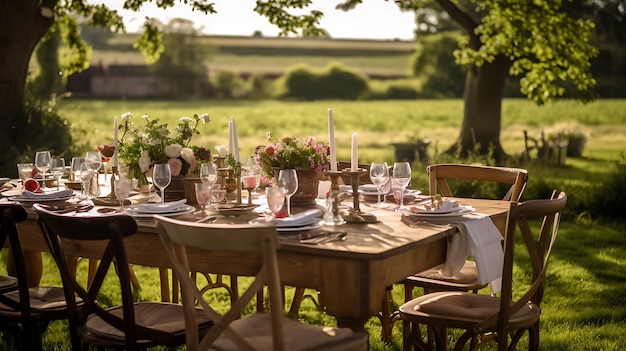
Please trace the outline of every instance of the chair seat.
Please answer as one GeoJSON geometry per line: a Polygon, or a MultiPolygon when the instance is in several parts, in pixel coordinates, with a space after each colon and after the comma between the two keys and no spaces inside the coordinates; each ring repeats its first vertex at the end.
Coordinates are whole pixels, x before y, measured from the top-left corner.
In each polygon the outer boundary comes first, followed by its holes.
{"type": "Polygon", "coordinates": [[[469,291],[478,290],[488,285],[486,284],[480,284],[478,280],[478,273],[474,262],[466,260],[461,270],[453,276],[443,276],[440,272],[442,265],[426,270],[412,276],[407,277],[403,283],[412,286],[417,286],[422,287],[430,291],[469,291]]]}
{"type": "MultiPolygon", "coordinates": [[[[284,316],[283,323],[283,330],[285,337],[285,349],[293,351],[304,350],[342,350],[363,349],[367,344],[367,335],[363,333],[354,333],[350,328],[343,328],[323,327],[305,324],[284,316]]],[[[245,339],[258,350],[273,350],[271,314],[264,312],[259,312],[235,321],[229,325],[241,335],[245,335],[245,339]]],[[[211,350],[228,351],[239,350],[226,335],[222,334],[212,345],[211,350]]]]}
{"type": "Polygon", "coordinates": [[[2,275],[1,277],[0,275],[0,293],[1,293],[17,289],[18,287],[18,283],[17,278],[10,276],[6,276],[2,275]]]}
{"type": "MultiPolygon", "coordinates": [[[[401,318],[419,323],[421,318],[427,318],[433,324],[439,324],[447,327],[469,329],[484,319],[498,313],[500,308],[500,298],[485,295],[462,292],[437,292],[421,296],[401,305],[399,309],[401,318]],[[437,323],[432,322],[437,319],[437,323]]],[[[529,301],[525,306],[511,316],[509,322],[509,329],[515,330],[532,324],[539,319],[540,308],[529,301]]]]}
{"type": "MultiPolygon", "coordinates": [[[[46,311],[65,310],[66,304],[63,287],[58,286],[42,286],[40,287],[33,287],[29,288],[30,302],[31,310],[36,311],[46,311]]],[[[18,304],[20,303],[19,292],[17,290],[4,294],[4,296],[18,304]]],[[[0,304],[0,310],[3,312],[13,310],[12,308],[3,304],[0,304]]],[[[82,304],[82,300],[77,298],[76,302],[82,304]]],[[[21,312],[17,311],[15,312],[18,314],[21,312]]]]}
{"type": "MultiPolygon", "coordinates": [[[[181,337],[180,343],[184,343],[185,331],[185,320],[183,306],[176,304],[153,302],[134,302],[135,321],[136,325],[153,329],[181,337]]],[[[126,344],[124,332],[114,327],[93,313],[88,318],[83,331],[85,338],[92,342],[101,339],[103,344],[110,345],[125,346],[126,344]]],[[[201,309],[197,309],[197,314],[198,322],[206,331],[212,324],[201,309]]],[[[119,318],[123,318],[123,306],[116,306],[107,310],[119,318]]],[[[152,344],[153,340],[136,340],[139,345],[152,344]]]]}

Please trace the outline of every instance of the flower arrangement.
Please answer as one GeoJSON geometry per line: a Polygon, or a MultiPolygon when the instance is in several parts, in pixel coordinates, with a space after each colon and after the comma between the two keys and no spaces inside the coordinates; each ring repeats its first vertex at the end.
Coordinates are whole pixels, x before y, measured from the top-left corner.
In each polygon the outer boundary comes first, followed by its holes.
{"type": "Polygon", "coordinates": [[[304,139],[299,139],[295,137],[284,137],[276,142],[273,141],[270,133],[268,131],[267,138],[270,144],[257,146],[254,153],[256,163],[260,166],[267,180],[274,178],[274,169],[312,169],[320,172],[329,169],[329,164],[328,156],[329,154],[329,149],[324,143],[318,142],[312,137],[304,139]]]}
{"type": "Polygon", "coordinates": [[[211,120],[207,113],[200,116],[194,114],[192,118],[188,117],[182,117],[176,126],[174,135],[172,135],[166,123],[159,123],[159,119],[150,119],[147,113],[141,116],[143,123],[137,126],[132,120],[133,114],[128,112],[121,115],[121,122],[119,126],[122,136],[119,142],[119,157],[129,166],[128,178],[137,178],[139,186],[147,184],[147,179],[146,175],[154,164],[166,163],[170,165],[172,176],[191,175],[196,171],[198,161],[209,161],[211,152],[205,148],[189,146],[191,140],[194,135],[199,135],[198,125],[201,121],[208,124],[211,120]]]}

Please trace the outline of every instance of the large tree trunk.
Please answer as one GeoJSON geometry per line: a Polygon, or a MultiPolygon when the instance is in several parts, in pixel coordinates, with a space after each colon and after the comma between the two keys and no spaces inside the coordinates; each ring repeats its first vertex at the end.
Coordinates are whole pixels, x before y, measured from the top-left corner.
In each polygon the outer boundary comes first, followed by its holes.
{"type": "Polygon", "coordinates": [[[0,22],[3,30],[0,30],[0,139],[5,141],[9,131],[15,127],[15,119],[22,115],[26,79],[28,74],[29,61],[35,47],[51,26],[54,19],[42,16],[38,0],[20,0],[18,1],[4,1],[0,3],[0,22]]]}
{"type": "Polygon", "coordinates": [[[501,162],[505,154],[500,142],[501,122],[501,106],[506,79],[510,62],[503,56],[499,56],[491,63],[486,62],[480,67],[473,66],[469,68],[466,79],[464,95],[464,118],[457,144],[450,150],[460,151],[460,157],[467,157],[477,152],[482,155],[487,155],[491,149],[496,162],[501,162]]]}

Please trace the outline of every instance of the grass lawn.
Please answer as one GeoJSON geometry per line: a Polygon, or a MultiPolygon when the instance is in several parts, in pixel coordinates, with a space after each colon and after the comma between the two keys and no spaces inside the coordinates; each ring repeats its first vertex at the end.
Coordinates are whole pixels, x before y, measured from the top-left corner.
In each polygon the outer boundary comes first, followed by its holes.
{"type": "MultiPolygon", "coordinates": [[[[506,99],[503,104],[502,143],[508,154],[518,154],[524,147],[523,130],[533,135],[576,126],[591,134],[582,158],[568,158],[564,166],[523,165],[531,172],[526,194],[546,196],[544,189],[558,188],[568,193],[571,205],[562,222],[559,235],[548,273],[548,284],[542,306],[541,345],[543,350],[626,350],[626,232],[623,219],[607,221],[594,218],[584,211],[584,200],[615,173],[614,163],[623,159],[626,148],[626,100],[602,100],[586,105],[565,101],[538,107],[525,100],[506,99]]],[[[359,133],[359,162],[382,161],[393,162],[393,150],[388,143],[426,137],[433,141],[429,150],[433,162],[444,160],[437,154],[452,144],[457,136],[462,121],[463,103],[459,100],[377,101],[352,102],[338,101],[309,102],[245,101],[129,101],[67,100],[60,105],[60,111],[77,131],[84,130],[86,134],[78,141],[88,148],[111,142],[114,116],[130,110],[137,117],[144,113],[172,124],[181,116],[208,112],[214,121],[201,127],[201,136],[193,140],[191,144],[209,147],[227,143],[227,122],[231,115],[236,117],[242,157],[251,153],[254,147],[265,142],[265,135],[269,130],[275,136],[293,135],[303,137],[311,135],[321,140],[327,140],[327,108],[333,108],[339,159],[347,160],[350,156],[350,134],[359,133]]],[[[138,300],[160,300],[157,268],[134,267],[143,288],[136,292],[138,300]]],[[[380,343],[380,324],[375,317],[367,323],[371,350],[402,350],[400,325],[394,328],[392,346],[380,343]]],[[[48,350],[63,350],[67,348],[67,332],[63,323],[54,323],[44,339],[48,350]]],[[[318,311],[313,303],[306,299],[301,309],[300,318],[310,323],[335,324],[334,319],[318,311]]],[[[43,284],[60,284],[58,274],[52,261],[46,254],[43,284]]],[[[423,165],[415,164],[413,182],[415,188],[425,189],[427,185],[423,165]]],[[[112,272],[110,288],[104,297],[106,304],[119,302],[112,272]]],[[[402,286],[394,286],[394,304],[402,304],[402,286]]],[[[224,292],[213,292],[207,297],[224,304],[224,292]]],[[[522,274],[527,261],[521,260],[516,265],[516,275],[522,274]]],[[[5,336],[5,342],[0,344],[0,350],[12,349],[5,336]]],[[[86,262],[80,264],[79,274],[86,275],[86,262]]],[[[286,297],[288,304],[292,298],[289,291],[286,297]]]]}

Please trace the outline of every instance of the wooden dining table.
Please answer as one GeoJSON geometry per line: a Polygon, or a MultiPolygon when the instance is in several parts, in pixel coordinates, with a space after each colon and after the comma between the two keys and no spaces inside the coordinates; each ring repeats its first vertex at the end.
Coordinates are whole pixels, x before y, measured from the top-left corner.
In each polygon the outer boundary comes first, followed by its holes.
{"type": "MultiPolygon", "coordinates": [[[[315,230],[346,231],[347,235],[344,239],[316,245],[304,244],[295,238],[297,233],[280,234],[281,239],[278,255],[281,280],[285,285],[315,289],[319,292],[319,303],[326,313],[336,317],[339,325],[362,331],[367,320],[379,313],[387,287],[411,275],[444,262],[446,253],[446,238],[458,231],[448,223],[419,222],[410,226],[401,221],[401,214],[392,210],[363,206],[363,211],[376,216],[378,220],[372,223],[351,222],[338,226],[323,227],[315,230]]],[[[170,264],[159,237],[153,219],[138,219],[138,233],[124,239],[129,262],[133,264],[164,268],[168,268],[170,264]]],[[[258,256],[189,250],[191,271],[241,276],[250,275],[259,260],[258,256]]],[[[503,232],[510,203],[502,200],[464,199],[458,199],[460,204],[473,206],[478,212],[490,216],[497,227],[503,232]]],[[[19,228],[24,250],[35,254],[30,257],[36,257],[37,253],[48,250],[36,221],[36,215],[32,210],[29,219],[19,224],[19,228]]],[[[92,245],[87,246],[70,241],[65,243],[67,254],[79,257],[99,258],[104,246],[92,245]]],[[[223,217],[225,221],[238,221],[237,217],[223,217]]]]}

